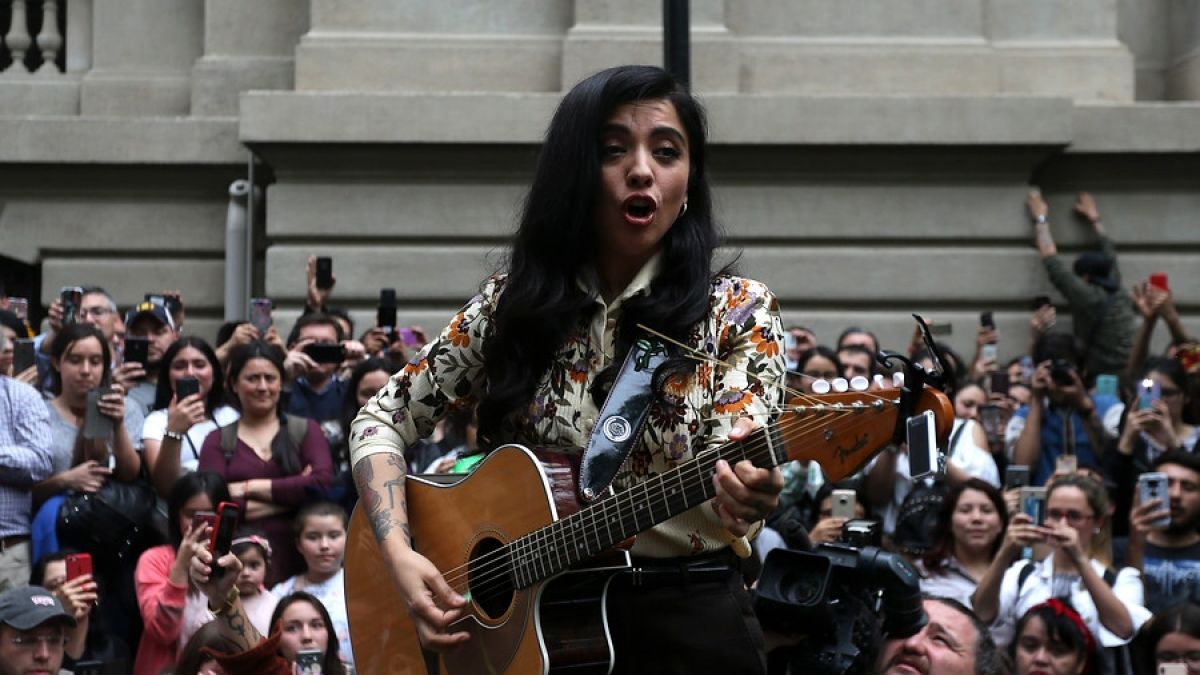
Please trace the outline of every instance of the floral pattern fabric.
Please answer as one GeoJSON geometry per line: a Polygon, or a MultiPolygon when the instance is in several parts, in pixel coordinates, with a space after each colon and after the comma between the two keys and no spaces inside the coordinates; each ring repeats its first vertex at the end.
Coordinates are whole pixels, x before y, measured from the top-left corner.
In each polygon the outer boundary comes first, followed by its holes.
{"type": "MultiPolygon", "coordinates": [[[[782,401],[784,363],[777,299],[761,282],[723,274],[712,279],[709,317],[692,329],[688,345],[715,362],[698,361],[693,371],[667,379],[661,399],[652,404],[642,436],[613,483],[618,492],[678,465],[698,452],[723,444],[736,419],[745,415],[765,424],[782,401]]],[[[504,277],[493,277],[484,284],[482,291],[457,313],[446,328],[386,384],[365,406],[352,426],[351,445],[354,462],[377,452],[399,453],[433,431],[436,420],[453,411],[475,405],[485,392],[482,346],[491,333],[490,319],[504,286],[504,277]]],[[[608,305],[598,298],[596,311],[580,323],[563,344],[526,409],[507,419],[504,438],[507,442],[584,448],[599,412],[589,389],[595,377],[612,363],[617,322],[624,300],[650,289],[659,261],[653,258],[620,296],[608,305]]],[[[633,553],[659,557],[708,553],[728,545],[730,537],[712,508],[701,505],[637,536],[633,553]]]]}

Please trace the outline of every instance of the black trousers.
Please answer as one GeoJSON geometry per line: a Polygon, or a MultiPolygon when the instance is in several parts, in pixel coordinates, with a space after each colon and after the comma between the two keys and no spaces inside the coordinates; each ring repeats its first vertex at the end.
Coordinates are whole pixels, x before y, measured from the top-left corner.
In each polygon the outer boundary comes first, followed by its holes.
{"type": "Polygon", "coordinates": [[[634,566],[642,571],[618,575],[610,588],[607,608],[614,645],[617,675],[644,674],[687,674],[758,675],[766,672],[763,635],[744,584],[737,560],[731,553],[725,552],[713,556],[662,561],[637,560],[634,566]]]}

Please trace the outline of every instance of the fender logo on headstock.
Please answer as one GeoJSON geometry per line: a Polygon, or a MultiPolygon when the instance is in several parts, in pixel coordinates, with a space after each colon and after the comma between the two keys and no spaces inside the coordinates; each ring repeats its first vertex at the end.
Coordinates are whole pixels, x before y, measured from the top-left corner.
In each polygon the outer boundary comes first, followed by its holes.
{"type": "Polygon", "coordinates": [[[856,438],[853,444],[847,447],[839,446],[835,449],[835,455],[840,463],[844,464],[865,447],[866,447],[869,441],[869,434],[865,433],[856,438]]]}

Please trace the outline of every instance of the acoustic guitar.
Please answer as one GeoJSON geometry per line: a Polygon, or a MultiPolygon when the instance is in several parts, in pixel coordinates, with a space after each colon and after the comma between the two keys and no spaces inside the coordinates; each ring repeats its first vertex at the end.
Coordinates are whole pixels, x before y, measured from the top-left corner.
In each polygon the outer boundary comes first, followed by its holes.
{"type": "MultiPolygon", "coordinates": [[[[758,429],[749,438],[706,451],[627,490],[581,507],[576,493],[579,450],[531,449],[512,444],[496,449],[468,475],[448,484],[427,476],[409,476],[406,481],[408,514],[414,548],[431,561],[454,589],[468,599],[466,613],[449,630],[470,632],[470,639],[444,655],[424,651],[360,505],[351,518],[346,555],[345,590],[352,645],[360,673],[445,673],[449,675],[568,673],[609,673],[614,660],[604,613],[605,594],[614,575],[629,566],[629,557],[614,547],[641,532],[714,498],[711,475],[719,458],[733,464],[749,458],[758,467],[774,467],[790,460],[816,460],[832,482],[851,475],[892,439],[899,412],[898,390],[803,396],[792,401],[776,421],[758,429]]],[[[953,420],[951,404],[943,393],[929,387],[919,392],[914,413],[933,411],[939,443],[944,443],[953,420]]]]}

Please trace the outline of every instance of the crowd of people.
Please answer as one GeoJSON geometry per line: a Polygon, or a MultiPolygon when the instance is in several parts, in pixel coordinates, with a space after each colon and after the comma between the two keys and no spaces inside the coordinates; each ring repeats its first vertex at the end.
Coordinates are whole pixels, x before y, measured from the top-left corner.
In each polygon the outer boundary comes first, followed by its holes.
{"type": "MultiPolygon", "coordinates": [[[[504,303],[478,299],[423,351],[384,325],[358,331],[347,313],[329,304],[333,283],[318,283],[315,259],[308,260],[306,309],[285,338],[274,327],[243,320],[222,325],[214,344],[186,332],[184,300],[178,291],[161,292],[121,314],[112,296],[97,286],[81,286],[77,303],[52,302],[38,331],[0,298],[0,674],[101,663],[108,673],[162,674],[290,672],[300,654],[314,653],[325,674],[354,671],[342,582],[348,514],[365,485],[350,474],[382,455],[353,453],[379,430],[381,389],[398,402],[429,368],[429,351],[466,345],[472,307],[497,323],[486,357],[511,353],[516,363],[541,363],[541,371],[484,364],[493,390],[511,398],[534,391],[564,335],[587,325],[524,337],[556,348],[531,359],[513,332],[525,309],[515,304],[523,282],[508,279],[504,303]],[[209,548],[213,511],[232,501],[243,515],[228,554],[215,560],[209,548]],[[15,346],[32,338],[33,361],[14,373],[15,346]]],[[[796,324],[772,336],[779,317],[765,286],[753,304],[736,304],[759,287],[735,277],[718,291],[731,312],[752,312],[754,358],[786,360],[788,397],[811,397],[833,388],[883,388],[892,375],[875,356],[890,346],[942,377],[956,414],[939,479],[913,479],[906,445],[889,446],[848,481],[829,483],[817,462],[786,464],[780,493],[774,473],[751,474],[719,463],[715,506],[690,535],[700,551],[723,532],[752,536],[759,560],[773,547],[807,548],[839,539],[849,519],[877,519],[888,547],[905,555],[920,573],[929,623],[915,635],[882,643],[877,672],[1114,674],[1155,672],[1166,663],[1200,674],[1200,347],[1184,330],[1165,279],[1157,275],[1128,287],[1092,196],[1080,193],[1074,213],[1096,233],[1100,248],[1070,264],[1057,253],[1045,203],[1035,190],[1026,201],[1038,251],[1073,320],[1073,332],[1056,331],[1056,306],[1044,300],[1032,311],[1025,355],[1000,363],[995,355],[1000,332],[983,316],[970,360],[943,344],[882,345],[868,327],[850,326],[834,339],[796,324]],[[1150,341],[1159,319],[1171,330],[1168,350],[1151,356],[1150,341]],[[1044,488],[1038,509],[1030,511],[1018,484],[1044,488]],[[1156,496],[1144,499],[1145,472],[1163,476],[1156,496]]],[[[679,110],[692,100],[667,81],[664,94],[607,103],[595,121],[605,143],[598,182],[630,170],[644,189],[683,170],[677,158],[702,151],[701,124],[679,110]],[[656,178],[639,155],[648,139],[665,178],[656,178]]],[[[400,449],[407,473],[466,471],[480,451],[475,425],[502,429],[505,411],[494,400],[475,411],[431,397],[429,402],[404,399],[404,411],[425,405],[446,419],[400,449]]],[[[611,343],[614,320],[603,321],[606,302],[649,316],[668,311],[646,299],[664,290],[638,271],[685,263],[656,253],[658,244],[612,237],[605,269],[592,270],[600,291],[582,302],[601,306],[598,334],[611,343]],[[647,256],[632,266],[617,254],[639,245],[647,256]]],[[[710,216],[684,171],[661,236],[710,216]]],[[[653,226],[658,201],[637,195],[620,203],[617,221],[653,226]]],[[[586,360],[564,364],[558,396],[596,374],[586,360]]],[[[691,302],[702,324],[710,299],[679,284],[679,302],[691,302]]],[[[613,70],[598,76],[663,78],[655,69],[613,70]]],[[[429,618],[431,640],[460,641],[429,618]]],[[[776,382],[743,382],[759,401],[776,382]]],[[[721,436],[744,437],[748,430],[728,419],[721,436]]],[[[646,462],[638,476],[674,465],[687,447],[660,467],[646,462]]],[[[434,416],[400,420],[395,413],[386,421],[400,428],[434,416]]],[[[670,314],[683,340],[693,324],[670,314]]],[[[552,402],[539,399],[539,414],[553,422],[552,402]]],[[[602,189],[617,192],[633,184],[619,177],[602,189]]],[[[747,586],[753,586],[753,564],[741,564],[747,586]]],[[[435,616],[433,600],[414,614],[435,616]]]]}

